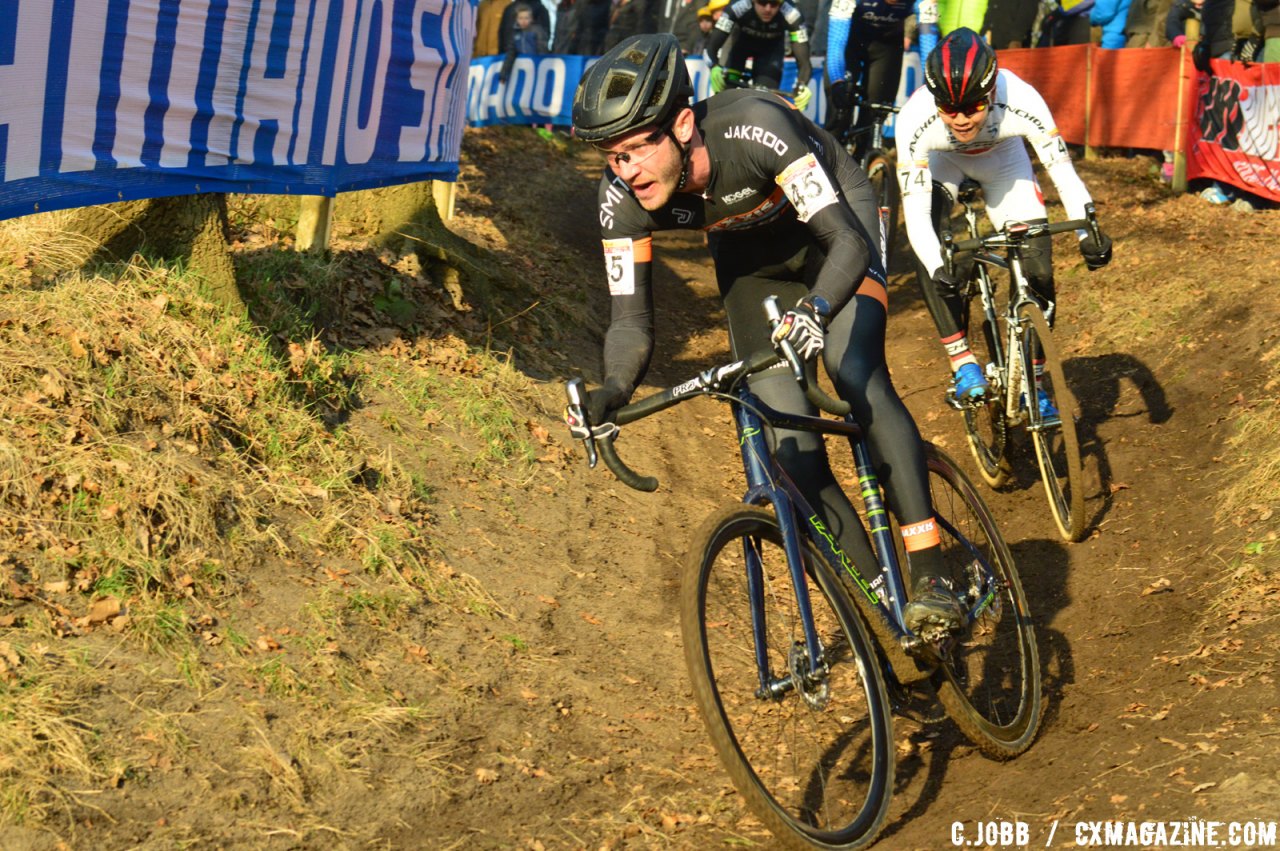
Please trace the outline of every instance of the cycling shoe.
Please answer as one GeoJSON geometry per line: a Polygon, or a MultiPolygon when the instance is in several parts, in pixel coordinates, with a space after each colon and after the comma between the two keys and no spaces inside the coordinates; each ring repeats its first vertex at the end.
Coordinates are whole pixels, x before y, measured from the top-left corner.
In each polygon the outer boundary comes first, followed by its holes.
{"type": "Polygon", "coordinates": [[[989,389],[989,384],[980,366],[975,363],[967,363],[959,367],[955,374],[955,394],[958,401],[975,400],[986,395],[989,389]]]}
{"type": "Polygon", "coordinates": [[[904,609],[904,620],[906,627],[926,641],[936,641],[962,629],[964,613],[959,601],[946,580],[938,577],[923,577],[915,583],[910,601],[904,609]]]}

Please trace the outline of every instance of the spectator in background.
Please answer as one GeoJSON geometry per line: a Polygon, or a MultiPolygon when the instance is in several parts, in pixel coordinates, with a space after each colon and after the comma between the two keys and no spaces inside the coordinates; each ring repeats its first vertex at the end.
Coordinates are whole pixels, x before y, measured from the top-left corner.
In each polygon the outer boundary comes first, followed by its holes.
{"type": "Polygon", "coordinates": [[[1233,35],[1235,39],[1232,56],[1234,60],[1247,63],[1259,62],[1263,46],[1262,27],[1256,7],[1250,0],[1235,0],[1232,23],[1233,35]]]}
{"type": "Polygon", "coordinates": [[[1100,46],[1105,49],[1118,49],[1126,46],[1125,30],[1131,0],[1096,0],[1089,16],[1092,25],[1102,29],[1100,46]]]}
{"type": "Polygon", "coordinates": [[[1031,47],[1031,33],[1040,4],[1029,0],[989,0],[985,17],[980,30],[995,49],[1031,47]]]}
{"type": "Polygon", "coordinates": [[[549,35],[551,31],[551,20],[550,13],[540,0],[515,0],[503,10],[500,34],[499,52],[504,55],[510,52],[511,42],[519,30],[516,24],[516,16],[519,8],[523,7],[531,13],[533,23],[542,31],[544,42],[543,53],[547,52],[549,43],[549,35]]]}
{"type": "Polygon", "coordinates": [[[699,35],[695,43],[695,49],[687,52],[697,56],[704,53],[708,44],[710,34],[714,26],[717,11],[711,9],[711,4],[709,3],[698,10],[698,21],[699,35]]]}
{"type": "Polygon", "coordinates": [[[608,27],[603,46],[604,51],[608,51],[629,36],[641,34],[646,31],[642,28],[647,4],[646,0],[612,0],[612,8],[610,14],[608,27]]]}
{"type": "Polygon", "coordinates": [[[1088,44],[1091,40],[1091,29],[1090,16],[1095,0],[1060,0],[1060,10],[1053,15],[1053,21],[1049,31],[1049,46],[1079,44],[1088,44]]]}
{"type": "Polygon", "coordinates": [[[556,25],[552,40],[551,53],[572,55],[580,53],[579,40],[579,32],[577,28],[577,0],[559,0],[556,12],[556,25]]]}
{"type": "Polygon", "coordinates": [[[574,0],[574,14],[573,18],[575,54],[594,56],[600,55],[604,52],[603,45],[609,26],[610,14],[612,10],[610,0],[574,0]]]}
{"type": "MultiPolygon", "coordinates": [[[[1166,35],[1173,46],[1180,47],[1187,42],[1186,25],[1189,20],[1195,19],[1200,21],[1200,41],[1196,44],[1193,55],[1197,69],[1205,73],[1211,73],[1210,58],[1231,60],[1235,44],[1232,23],[1234,9],[1234,0],[1173,0],[1166,21],[1166,35]]],[[[1215,181],[1210,181],[1199,193],[1200,197],[1214,205],[1227,205],[1233,200],[1227,188],[1215,181]]]]}
{"type": "Polygon", "coordinates": [[[1263,54],[1259,61],[1266,62],[1280,62],[1280,0],[1253,0],[1254,7],[1257,11],[1264,41],[1263,54]]]}
{"type": "Polygon", "coordinates": [[[507,40],[507,49],[499,77],[501,82],[506,83],[518,54],[535,56],[548,53],[548,40],[546,31],[535,22],[535,14],[532,8],[524,2],[514,4],[513,29],[507,40]]]}
{"type": "Polygon", "coordinates": [[[1165,24],[1172,0],[1132,0],[1127,18],[1125,30],[1127,47],[1160,47],[1167,46],[1169,42],[1165,34],[1165,24]]]}
{"type": "Polygon", "coordinates": [[[476,35],[473,50],[473,56],[478,57],[499,55],[504,52],[501,48],[502,36],[503,14],[513,0],[479,0],[476,22],[476,35]]]}
{"type": "Polygon", "coordinates": [[[696,55],[704,44],[702,22],[709,19],[703,16],[702,12],[706,7],[706,0],[677,0],[670,17],[664,24],[664,28],[676,36],[685,55],[696,55]]]}
{"type": "Polygon", "coordinates": [[[1200,21],[1200,42],[1197,48],[1197,67],[1208,72],[1208,58],[1230,59],[1234,46],[1232,20],[1234,9],[1234,0],[1173,0],[1166,21],[1166,36],[1173,45],[1179,46],[1186,41],[1186,21],[1193,18],[1200,21]]]}

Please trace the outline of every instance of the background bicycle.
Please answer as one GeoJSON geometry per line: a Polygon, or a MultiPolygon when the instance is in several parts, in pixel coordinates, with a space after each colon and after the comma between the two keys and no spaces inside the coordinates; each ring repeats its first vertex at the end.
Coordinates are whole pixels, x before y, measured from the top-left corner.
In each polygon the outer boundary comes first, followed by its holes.
{"type": "Polygon", "coordinates": [[[1029,245],[1035,238],[1087,228],[1097,239],[1098,225],[1094,205],[1086,204],[1086,218],[1049,224],[1008,223],[999,233],[980,235],[976,206],[981,190],[977,183],[965,183],[959,193],[968,239],[957,241],[949,230],[942,233],[944,259],[950,271],[956,271],[958,262],[968,268],[962,329],[969,325],[969,305],[977,305],[982,333],[969,335],[970,348],[984,367],[991,390],[976,401],[960,402],[948,391],[946,400],[963,412],[968,442],[982,478],[995,489],[1007,485],[1013,476],[1011,433],[1021,426],[1030,436],[1051,512],[1060,534],[1069,541],[1081,541],[1087,526],[1084,508],[1084,476],[1076,425],[1080,406],[1066,380],[1062,360],[1047,319],[1054,305],[1043,305],[1030,288],[1022,262],[1028,252],[1040,250],[1029,245]],[[991,268],[1007,270],[1010,281],[1002,294],[992,281],[991,268]]]}
{"type": "Polygon", "coordinates": [[[854,103],[859,111],[866,110],[873,116],[871,123],[859,128],[856,123],[844,136],[843,140],[849,153],[865,170],[871,183],[880,215],[882,230],[882,251],[885,269],[889,270],[896,238],[901,204],[901,195],[895,163],[895,153],[885,137],[885,123],[900,110],[896,105],[869,102],[857,94],[854,103]]]}
{"type": "MultiPolygon", "coordinates": [[[[755,814],[790,847],[860,848],[873,842],[883,822],[893,788],[894,761],[891,710],[921,693],[935,694],[957,725],[990,757],[1009,759],[1030,746],[1040,723],[1040,675],[1034,632],[1013,561],[988,510],[962,471],[940,451],[929,447],[930,488],[944,538],[944,555],[967,614],[967,632],[926,641],[902,626],[906,584],[896,528],[885,522],[860,531],[854,553],[845,553],[834,536],[813,520],[817,517],[770,453],[770,428],[806,429],[850,440],[867,517],[886,516],[869,451],[854,421],[785,413],[768,408],[748,389],[745,377],[778,363],[777,354],[766,352],[716,368],[619,410],[614,424],[595,426],[586,421],[581,380],[570,382],[568,421],[594,464],[597,451],[622,482],[641,490],[656,490],[657,481],[628,469],[613,448],[619,428],[696,396],[711,395],[732,402],[747,482],[745,501],[725,506],[703,522],[683,564],[681,618],[686,662],[699,708],[723,763],[755,814]]],[[[789,352],[790,366],[814,405],[846,415],[848,407],[821,394],[789,352]]]]}

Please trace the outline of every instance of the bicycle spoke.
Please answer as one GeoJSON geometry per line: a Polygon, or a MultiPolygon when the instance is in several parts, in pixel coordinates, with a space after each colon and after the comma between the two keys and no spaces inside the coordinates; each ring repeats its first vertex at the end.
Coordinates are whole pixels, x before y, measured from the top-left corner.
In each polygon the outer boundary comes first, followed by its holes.
{"type": "MultiPolygon", "coordinates": [[[[1000,382],[1000,376],[989,376],[993,383],[983,404],[968,406],[964,409],[965,428],[971,453],[977,463],[980,476],[991,487],[998,488],[1007,483],[1012,474],[1012,467],[1008,458],[1008,426],[1004,411],[1004,389],[1000,382]]],[[[970,347],[982,369],[997,361],[996,329],[984,319],[981,299],[972,301],[975,322],[981,324],[969,336],[970,347]]],[[[975,275],[981,271],[975,269],[975,275]]]]}
{"type": "Polygon", "coordinates": [[[695,693],[712,738],[735,784],[755,813],[778,835],[789,833],[855,848],[872,840],[883,819],[892,785],[893,756],[887,703],[867,638],[845,600],[837,601],[821,590],[823,584],[843,595],[825,565],[814,566],[811,575],[827,574],[811,588],[815,624],[824,652],[814,675],[776,520],[762,509],[737,506],[711,519],[705,541],[688,565],[681,601],[686,651],[695,693]],[[744,562],[743,535],[749,536],[748,552],[758,561],[768,682],[762,690],[758,671],[752,612],[744,562]]]}
{"type": "Polygon", "coordinates": [[[1040,387],[1058,410],[1057,420],[1041,421],[1036,415],[1031,418],[1032,437],[1048,500],[1056,525],[1064,538],[1071,541],[1081,541],[1087,521],[1084,514],[1083,471],[1075,423],[1077,408],[1074,397],[1066,383],[1061,361],[1043,313],[1033,305],[1024,305],[1020,310],[1028,338],[1027,345],[1040,350],[1045,362],[1040,387]]]}
{"type": "Polygon", "coordinates": [[[1030,746],[1040,722],[1040,676],[1034,631],[1013,561],[991,517],[964,474],[938,450],[931,450],[929,460],[931,493],[943,530],[943,552],[949,575],[969,611],[977,613],[966,634],[950,648],[944,664],[934,679],[939,697],[952,719],[984,753],[1001,760],[1013,757],[1030,746]]]}

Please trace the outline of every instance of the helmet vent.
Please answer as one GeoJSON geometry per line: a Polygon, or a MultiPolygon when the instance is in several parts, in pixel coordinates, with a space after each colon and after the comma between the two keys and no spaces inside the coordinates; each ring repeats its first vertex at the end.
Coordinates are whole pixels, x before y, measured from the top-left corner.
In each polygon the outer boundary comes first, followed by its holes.
{"type": "Polygon", "coordinates": [[[625,98],[631,91],[635,81],[635,74],[622,72],[624,73],[614,72],[609,78],[605,95],[605,99],[625,98]]]}

